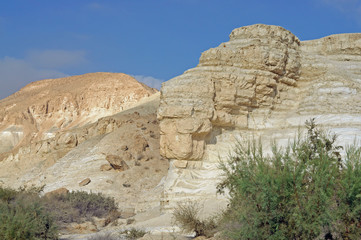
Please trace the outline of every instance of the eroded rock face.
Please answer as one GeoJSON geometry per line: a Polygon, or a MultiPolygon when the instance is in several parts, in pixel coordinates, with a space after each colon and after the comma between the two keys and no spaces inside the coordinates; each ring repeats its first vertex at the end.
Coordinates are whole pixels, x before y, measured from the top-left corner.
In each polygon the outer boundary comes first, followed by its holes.
{"type": "Polygon", "coordinates": [[[185,198],[217,199],[215,187],[219,177],[217,165],[220,156],[226,156],[236,138],[261,137],[267,149],[272,138],[286,144],[297,132],[297,128],[303,125],[306,119],[315,118],[317,123],[339,134],[343,143],[348,143],[361,135],[361,34],[346,34],[334,35],[317,40],[302,42],[290,32],[281,27],[258,24],[233,30],[230,36],[230,41],[202,53],[198,66],[163,84],[161,91],[161,98],[158,116],[160,123],[160,147],[161,155],[169,159],[171,164],[166,183],[164,198],[165,208],[185,198]]]}
{"type": "MultiPolygon", "coordinates": [[[[100,118],[112,115],[130,107],[136,103],[141,99],[150,96],[158,91],[140,83],[130,76],[122,73],[91,73],[82,75],[64,78],[43,80],[31,83],[16,93],[0,101],[0,144],[1,142],[0,153],[4,153],[20,147],[56,137],[57,139],[57,144],[64,144],[73,147],[77,145],[77,139],[68,133],[62,134],[64,131],[90,123],[95,122],[100,118]]],[[[108,129],[110,124],[105,124],[104,131],[112,131],[112,129],[108,129]]]]}
{"type": "MultiPolygon", "coordinates": [[[[256,25],[237,29],[230,34],[230,41],[219,46],[206,51],[202,54],[199,64],[196,68],[187,71],[182,75],[171,80],[163,85],[161,93],[161,104],[157,115],[161,121],[161,154],[168,158],[200,160],[203,156],[205,143],[210,133],[214,127],[247,128],[250,115],[254,112],[266,112],[272,110],[274,106],[289,99],[289,89],[295,87],[300,76],[300,41],[290,32],[280,27],[275,26],[256,25]]],[[[287,105],[294,104],[290,101],[287,105]]]]}
{"type": "Polygon", "coordinates": [[[159,105],[159,92],[149,97],[142,100],[130,109],[122,111],[114,115],[102,118],[95,122],[57,133],[55,137],[21,147],[16,154],[12,154],[0,162],[0,186],[5,187],[30,189],[34,187],[41,188],[45,194],[64,187],[70,191],[86,191],[96,193],[102,193],[115,199],[118,204],[121,212],[132,207],[136,212],[143,212],[148,209],[158,207],[163,189],[163,179],[167,172],[170,163],[159,155],[159,125],[155,115],[159,105]],[[79,186],[80,182],[88,178],[92,179],[86,186],[79,186]]]}

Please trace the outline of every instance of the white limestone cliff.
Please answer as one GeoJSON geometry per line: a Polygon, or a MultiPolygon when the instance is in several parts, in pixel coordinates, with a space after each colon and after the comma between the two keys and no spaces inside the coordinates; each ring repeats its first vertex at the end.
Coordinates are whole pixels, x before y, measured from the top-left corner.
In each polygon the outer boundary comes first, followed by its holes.
{"type": "Polygon", "coordinates": [[[169,159],[171,164],[166,181],[163,200],[164,210],[172,209],[179,200],[194,199],[212,202],[217,198],[221,204],[226,198],[216,194],[216,185],[219,181],[220,173],[217,166],[219,159],[224,159],[237,138],[261,137],[266,150],[272,139],[284,144],[293,139],[298,129],[307,119],[315,118],[318,124],[338,134],[340,142],[348,144],[361,137],[361,33],[332,35],[318,40],[300,41],[295,35],[281,27],[258,24],[233,30],[230,36],[230,41],[202,53],[198,66],[163,84],[161,91],[161,98],[158,116],[160,123],[160,147],[161,155],[169,159]]]}

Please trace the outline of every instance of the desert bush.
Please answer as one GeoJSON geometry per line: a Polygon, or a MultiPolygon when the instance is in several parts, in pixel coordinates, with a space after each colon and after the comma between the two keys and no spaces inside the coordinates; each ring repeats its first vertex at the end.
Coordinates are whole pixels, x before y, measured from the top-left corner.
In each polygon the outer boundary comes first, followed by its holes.
{"type": "Polygon", "coordinates": [[[44,199],[44,203],[47,209],[52,212],[56,220],[60,223],[83,222],[84,220],[91,221],[93,216],[94,217],[104,218],[108,217],[110,219],[115,220],[114,217],[118,211],[116,204],[113,198],[107,197],[99,193],[97,194],[93,193],[81,192],[69,192],[69,193],[60,195],[56,195],[48,199],[44,199]]]}
{"type": "Polygon", "coordinates": [[[57,239],[57,231],[56,227],[52,218],[43,208],[38,202],[25,202],[18,200],[20,201],[13,202],[7,203],[9,202],[0,201],[0,239],[7,240],[14,240],[12,239],[21,240],[44,239],[57,239]]]}
{"type": "Polygon", "coordinates": [[[82,219],[82,215],[81,215],[79,210],[73,207],[71,203],[67,201],[56,198],[54,198],[48,199],[44,198],[43,197],[42,202],[45,208],[49,212],[51,212],[55,220],[60,227],[61,227],[69,223],[75,222],[80,223],[84,221],[84,219],[82,219]]]}
{"type": "Polygon", "coordinates": [[[107,215],[105,223],[107,225],[112,222],[113,222],[121,217],[121,212],[115,209],[113,210],[111,210],[107,215]]]}
{"type": "Polygon", "coordinates": [[[130,229],[125,230],[120,233],[126,237],[126,239],[130,240],[134,240],[142,237],[146,234],[147,234],[147,232],[141,229],[134,228],[130,228],[130,229]]]}
{"type": "Polygon", "coordinates": [[[336,194],[335,198],[337,206],[337,222],[335,227],[336,231],[340,233],[340,236],[344,239],[360,239],[361,233],[361,149],[356,147],[356,143],[355,145],[349,147],[346,152],[347,154],[345,162],[342,166],[342,170],[339,177],[340,181],[336,194]]]}
{"type": "Polygon", "coordinates": [[[78,209],[83,216],[87,216],[94,217],[92,216],[101,217],[107,216],[111,212],[117,209],[114,199],[110,197],[106,197],[100,193],[96,194],[92,193],[80,192],[73,192],[68,194],[66,200],[70,202],[74,208],[78,209]]]}
{"type": "Polygon", "coordinates": [[[179,203],[173,212],[173,221],[175,225],[179,225],[182,230],[186,232],[195,232],[196,236],[204,236],[209,237],[213,236],[216,230],[217,226],[217,220],[216,216],[212,216],[205,219],[201,219],[199,215],[202,208],[197,202],[190,201],[185,203],[179,203]]]}
{"type": "Polygon", "coordinates": [[[6,201],[4,202],[8,203],[13,200],[14,200],[18,193],[17,191],[12,189],[6,188],[0,188],[0,201],[6,201]]]}
{"type": "Polygon", "coordinates": [[[307,134],[304,138],[298,137],[284,149],[280,148],[274,142],[271,156],[265,156],[260,141],[239,142],[236,147],[234,155],[230,156],[226,162],[219,164],[224,174],[224,180],[217,185],[219,193],[229,190],[230,201],[229,206],[223,217],[223,225],[225,237],[232,239],[333,239],[337,238],[348,239],[357,239],[361,233],[361,167],[360,148],[353,147],[348,149],[346,158],[342,161],[339,151],[340,147],[335,145],[336,136],[324,132],[318,129],[313,119],[306,122],[307,134]]]}
{"type": "Polygon", "coordinates": [[[39,189],[33,188],[27,190],[23,188],[16,190],[5,188],[0,188],[0,239],[55,239],[56,235],[57,229],[66,226],[66,224],[74,222],[81,223],[87,221],[91,221],[93,217],[106,218],[107,223],[112,222],[120,216],[113,198],[106,197],[101,194],[97,194],[82,192],[74,192],[61,195],[55,195],[51,197],[39,197],[39,189]]]}

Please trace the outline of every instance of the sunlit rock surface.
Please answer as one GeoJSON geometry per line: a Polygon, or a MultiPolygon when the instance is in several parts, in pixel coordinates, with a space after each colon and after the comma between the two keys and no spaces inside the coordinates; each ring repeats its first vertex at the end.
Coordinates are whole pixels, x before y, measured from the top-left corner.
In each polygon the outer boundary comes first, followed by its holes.
{"type": "Polygon", "coordinates": [[[318,40],[300,41],[295,35],[281,27],[257,24],[232,30],[230,40],[202,53],[198,66],[163,84],[161,91],[161,99],[158,115],[160,122],[160,154],[169,159],[171,165],[166,181],[163,203],[165,210],[173,208],[176,202],[189,198],[212,202],[216,199],[224,200],[224,196],[216,195],[215,187],[220,178],[217,163],[220,157],[224,160],[236,139],[261,138],[267,151],[272,139],[284,144],[293,139],[299,128],[307,119],[314,118],[318,124],[338,134],[340,142],[347,144],[359,139],[361,134],[361,34],[342,34],[329,36],[318,40]]]}

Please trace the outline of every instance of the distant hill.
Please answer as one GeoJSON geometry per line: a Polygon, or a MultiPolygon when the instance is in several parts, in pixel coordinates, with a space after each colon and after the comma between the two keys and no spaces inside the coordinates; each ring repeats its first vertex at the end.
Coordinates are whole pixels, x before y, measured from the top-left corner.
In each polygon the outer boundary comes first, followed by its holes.
{"type": "Polygon", "coordinates": [[[26,86],[14,94],[0,101],[0,153],[6,152],[23,145],[53,137],[59,132],[93,122],[97,121],[99,118],[112,115],[130,107],[141,99],[150,96],[158,91],[139,82],[132,77],[128,75],[120,73],[90,73],[82,75],[63,78],[42,80],[31,83],[26,86]]]}

